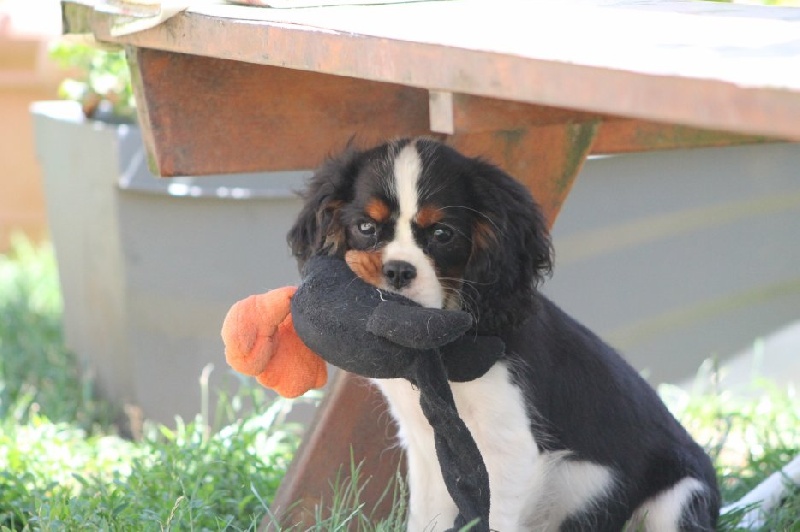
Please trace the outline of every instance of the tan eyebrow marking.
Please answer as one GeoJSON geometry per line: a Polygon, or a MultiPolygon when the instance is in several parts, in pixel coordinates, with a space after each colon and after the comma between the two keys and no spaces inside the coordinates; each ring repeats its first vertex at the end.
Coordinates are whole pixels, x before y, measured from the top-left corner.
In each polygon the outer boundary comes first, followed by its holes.
{"type": "Polygon", "coordinates": [[[419,227],[425,228],[441,221],[444,216],[442,209],[436,206],[429,205],[421,208],[417,213],[415,217],[415,222],[419,227]]]}
{"type": "Polygon", "coordinates": [[[372,198],[366,205],[365,210],[366,214],[371,217],[375,221],[381,223],[388,221],[391,211],[388,205],[383,201],[377,198],[372,198]]]}

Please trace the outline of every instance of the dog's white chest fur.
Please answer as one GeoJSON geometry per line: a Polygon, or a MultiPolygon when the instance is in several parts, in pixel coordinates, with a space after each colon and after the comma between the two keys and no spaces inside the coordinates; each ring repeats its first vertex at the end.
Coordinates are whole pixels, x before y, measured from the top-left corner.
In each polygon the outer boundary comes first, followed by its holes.
{"type": "MultiPolygon", "coordinates": [[[[483,457],[489,474],[491,494],[490,528],[504,532],[537,529],[544,530],[558,525],[562,519],[598,495],[605,493],[611,481],[611,476],[605,468],[590,463],[562,461],[566,453],[540,453],[530,428],[530,422],[521,390],[511,383],[508,368],[502,361],[479,379],[465,383],[451,383],[457,409],[472,434],[483,457]],[[570,489],[554,489],[559,484],[570,489]]],[[[405,379],[375,380],[387,398],[392,413],[399,425],[399,438],[407,452],[410,499],[409,531],[443,530],[452,526],[457,510],[445,487],[436,456],[432,429],[420,409],[418,392],[405,379]]]]}

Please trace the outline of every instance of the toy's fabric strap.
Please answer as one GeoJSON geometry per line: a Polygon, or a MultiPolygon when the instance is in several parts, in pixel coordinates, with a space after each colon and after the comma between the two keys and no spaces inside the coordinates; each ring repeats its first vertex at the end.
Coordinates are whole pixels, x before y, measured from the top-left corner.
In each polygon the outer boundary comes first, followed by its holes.
{"type": "Polygon", "coordinates": [[[433,429],[436,452],[445,484],[459,511],[452,528],[446,532],[454,532],[477,520],[476,524],[470,529],[479,532],[489,532],[488,522],[490,507],[490,497],[488,472],[476,443],[467,427],[457,411],[451,389],[447,381],[442,361],[439,357],[418,357],[416,384],[420,392],[420,404],[423,412],[433,429]]]}
{"type": "Polygon", "coordinates": [[[488,531],[489,503],[489,483],[487,470],[474,440],[457,411],[448,380],[467,381],[480,377],[504,354],[504,345],[500,338],[464,335],[473,325],[471,317],[465,312],[423,308],[399,295],[379,290],[356,277],[343,260],[329,257],[314,257],[306,264],[303,281],[292,299],[292,314],[296,331],[306,345],[328,362],[347,371],[371,378],[405,378],[418,386],[422,410],[433,429],[437,455],[448,491],[459,509],[459,515],[454,525],[456,530],[476,519],[481,520],[473,530],[488,531]]]}
{"type": "Polygon", "coordinates": [[[455,382],[469,382],[482,376],[505,354],[505,344],[499,337],[489,336],[464,336],[439,349],[448,380],[455,382]]]}

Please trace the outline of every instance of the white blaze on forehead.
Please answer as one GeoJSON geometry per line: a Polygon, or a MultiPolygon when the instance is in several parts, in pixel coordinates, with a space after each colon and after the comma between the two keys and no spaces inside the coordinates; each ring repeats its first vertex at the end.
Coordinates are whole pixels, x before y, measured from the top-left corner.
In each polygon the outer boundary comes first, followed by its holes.
{"type": "Polygon", "coordinates": [[[397,199],[399,208],[399,215],[395,225],[395,234],[394,241],[404,247],[411,246],[416,247],[413,236],[411,223],[416,215],[418,207],[417,185],[422,167],[420,158],[413,142],[402,149],[395,159],[394,166],[394,177],[395,195],[397,199]]]}
{"type": "Polygon", "coordinates": [[[421,160],[414,144],[412,143],[402,149],[394,161],[395,190],[397,199],[399,204],[400,218],[410,220],[415,216],[418,208],[418,204],[417,187],[422,168],[421,160]]]}
{"type": "Polygon", "coordinates": [[[394,239],[383,249],[383,263],[394,260],[404,261],[413,265],[417,271],[417,276],[410,285],[402,290],[402,294],[424,306],[433,307],[441,307],[443,297],[442,290],[431,261],[424,253],[415,240],[412,228],[412,223],[418,211],[418,184],[422,170],[422,162],[414,144],[410,143],[401,150],[394,160],[393,172],[394,176],[394,195],[398,203],[399,211],[395,224],[394,239]]]}

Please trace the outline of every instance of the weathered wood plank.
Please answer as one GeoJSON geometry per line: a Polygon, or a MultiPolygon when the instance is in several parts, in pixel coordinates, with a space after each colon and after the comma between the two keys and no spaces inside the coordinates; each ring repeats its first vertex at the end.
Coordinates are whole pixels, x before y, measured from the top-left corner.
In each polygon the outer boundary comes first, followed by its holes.
{"type": "Polygon", "coordinates": [[[525,185],[530,191],[542,209],[549,225],[553,223],[596,139],[599,122],[590,122],[582,124],[556,124],[514,131],[486,132],[457,134],[449,138],[449,143],[464,153],[473,156],[484,157],[498,165],[525,185]]]}
{"type": "MultiPolygon", "coordinates": [[[[140,48],[130,48],[129,52],[143,133],[154,172],[163,176],[198,175],[269,170],[303,169],[316,166],[327,155],[343,149],[352,138],[358,145],[369,145],[396,136],[429,134],[429,95],[425,90],[351,78],[140,48]]],[[[453,122],[455,135],[505,132],[505,138],[529,136],[526,130],[566,123],[595,123],[605,119],[594,153],[606,153],[676,147],[733,144],[755,140],[730,134],[695,131],[689,128],[609,119],[600,115],[474,96],[458,95],[453,98],[453,122]]]]}
{"type": "Polygon", "coordinates": [[[607,119],[606,115],[578,111],[564,108],[552,107],[464,94],[455,94],[438,91],[432,91],[429,98],[429,104],[432,121],[431,131],[452,135],[463,133],[476,133],[498,131],[510,131],[539,126],[558,124],[591,122],[607,119]],[[433,122],[434,113],[439,119],[435,125],[433,122]]]}
{"type": "Polygon", "coordinates": [[[593,154],[605,154],[702,147],[716,147],[773,142],[781,139],[756,135],[746,135],[674,125],[662,124],[637,120],[616,119],[604,121],[600,127],[596,141],[593,147],[593,154]]]}
{"type": "Polygon", "coordinates": [[[168,52],[135,47],[131,52],[137,73],[135,86],[140,118],[156,173],[163,176],[197,175],[267,170],[302,169],[316,166],[327,155],[342,150],[352,138],[359,144],[369,145],[397,135],[416,135],[428,133],[427,91],[389,84],[168,52]]]}
{"type": "Polygon", "coordinates": [[[110,36],[110,19],[100,13],[90,24],[99,40],[398,84],[432,90],[446,91],[672,124],[800,140],[800,14],[799,10],[674,1],[654,3],[588,1],[568,6],[555,1],[503,3],[503,9],[488,9],[480,2],[428,2],[365,7],[276,10],[217,5],[199,6],[153,29],[123,37],[110,36]],[[444,31],[440,24],[400,24],[396,21],[409,17],[419,20],[459,19],[458,31],[444,31]]]}
{"type": "Polygon", "coordinates": [[[597,113],[591,113],[462,94],[454,94],[438,91],[431,91],[429,101],[432,131],[449,134],[505,132],[518,132],[543,126],[572,123],[577,124],[598,122],[602,124],[592,150],[593,154],[606,154],[680,148],[722,146],[770,142],[770,137],[737,134],[724,131],[716,131],[631,119],[625,119],[597,113]]]}

